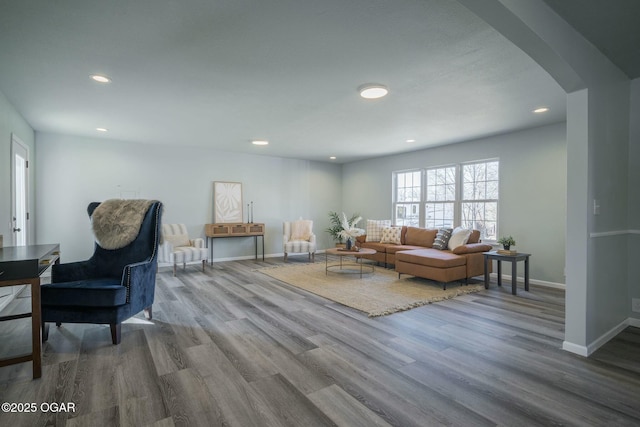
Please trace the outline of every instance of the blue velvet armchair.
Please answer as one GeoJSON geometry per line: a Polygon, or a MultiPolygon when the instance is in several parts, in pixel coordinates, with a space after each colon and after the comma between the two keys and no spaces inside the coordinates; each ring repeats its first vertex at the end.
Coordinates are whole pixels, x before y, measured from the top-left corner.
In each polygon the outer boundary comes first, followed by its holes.
{"type": "MultiPolygon", "coordinates": [[[[142,221],[138,233],[126,246],[114,249],[106,249],[96,242],[93,256],[87,261],[53,265],[51,284],[45,284],[41,286],[43,341],[48,339],[48,322],[55,322],[58,327],[63,323],[83,323],[110,324],[113,345],[121,342],[121,322],[144,310],[147,318],[151,319],[157,267],[157,259],[162,209],[162,204],[157,201],[146,201],[150,204],[146,213],[141,212],[142,221]]],[[[121,228],[117,222],[120,211],[116,209],[107,220],[114,223],[106,225],[116,234],[121,228]]],[[[88,213],[94,223],[94,212],[100,203],[93,202],[88,207],[88,213]]]]}

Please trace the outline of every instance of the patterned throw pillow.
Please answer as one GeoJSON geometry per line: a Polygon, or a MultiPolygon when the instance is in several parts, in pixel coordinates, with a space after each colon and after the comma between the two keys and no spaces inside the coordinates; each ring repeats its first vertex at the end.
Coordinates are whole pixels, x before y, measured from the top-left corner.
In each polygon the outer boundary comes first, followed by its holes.
{"type": "Polygon", "coordinates": [[[380,242],[382,235],[382,228],[391,226],[391,220],[367,220],[366,231],[366,242],[380,242]]]}
{"type": "Polygon", "coordinates": [[[443,250],[447,249],[448,243],[451,236],[452,230],[451,228],[442,228],[438,230],[438,231],[436,236],[432,247],[435,249],[443,250]]]}
{"type": "Polygon", "coordinates": [[[383,227],[382,231],[380,243],[401,244],[401,237],[402,227],[383,227]]]}

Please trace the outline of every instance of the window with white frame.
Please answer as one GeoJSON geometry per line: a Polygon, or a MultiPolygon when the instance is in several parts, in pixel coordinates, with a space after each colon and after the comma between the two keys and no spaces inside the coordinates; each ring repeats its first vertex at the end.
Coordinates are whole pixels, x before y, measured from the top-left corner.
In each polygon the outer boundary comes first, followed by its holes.
{"type": "Polygon", "coordinates": [[[480,230],[482,239],[491,240],[496,240],[497,236],[498,205],[499,189],[499,161],[493,161],[463,164],[461,170],[462,185],[461,208],[461,219],[460,223],[463,227],[480,230]]]}
{"type": "Polygon", "coordinates": [[[499,159],[475,162],[417,170],[394,172],[394,197],[393,201],[394,223],[398,225],[406,225],[435,228],[460,226],[480,230],[482,240],[495,240],[497,236],[498,204],[499,195],[499,159]]]}
{"type": "Polygon", "coordinates": [[[456,184],[456,166],[449,166],[451,167],[434,168],[426,170],[426,176],[425,223],[425,228],[439,228],[443,227],[452,228],[455,220],[456,184]]]}
{"type": "Polygon", "coordinates": [[[394,173],[394,204],[393,208],[394,214],[394,224],[398,225],[419,226],[420,222],[420,207],[422,200],[422,170],[413,170],[394,173]]]}

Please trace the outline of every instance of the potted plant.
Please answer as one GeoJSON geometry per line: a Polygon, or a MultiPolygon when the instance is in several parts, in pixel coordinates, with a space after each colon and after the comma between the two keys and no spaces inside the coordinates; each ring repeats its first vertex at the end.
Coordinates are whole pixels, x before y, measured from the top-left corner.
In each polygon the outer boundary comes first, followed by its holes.
{"type": "Polygon", "coordinates": [[[347,224],[347,228],[351,228],[357,224],[361,219],[360,215],[356,213],[347,219],[345,214],[343,212],[342,217],[337,212],[329,211],[329,218],[331,226],[328,228],[326,230],[337,243],[340,244],[343,242],[344,236],[342,233],[345,229],[343,224],[347,224]]]}
{"type": "Polygon", "coordinates": [[[506,250],[510,250],[510,247],[516,245],[516,240],[515,242],[514,238],[510,235],[506,237],[501,237],[501,238],[497,240],[497,243],[502,245],[505,251],[506,250]]]}
{"type": "Polygon", "coordinates": [[[339,234],[340,238],[346,239],[346,249],[350,251],[354,245],[355,247],[355,238],[364,234],[365,234],[365,230],[360,228],[355,227],[362,218],[359,216],[353,219],[349,220],[343,212],[341,222],[342,230],[339,234]]]}

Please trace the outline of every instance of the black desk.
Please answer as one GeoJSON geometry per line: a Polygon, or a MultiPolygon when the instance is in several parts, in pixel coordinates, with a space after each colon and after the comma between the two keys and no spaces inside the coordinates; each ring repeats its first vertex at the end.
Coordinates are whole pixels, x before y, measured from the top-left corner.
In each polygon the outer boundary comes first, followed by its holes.
{"type": "Polygon", "coordinates": [[[512,263],[512,294],[517,295],[517,261],[524,261],[525,265],[525,275],[524,279],[525,291],[529,291],[529,258],[532,254],[520,253],[512,255],[501,254],[496,251],[492,251],[483,253],[484,257],[485,285],[485,289],[488,289],[489,285],[489,276],[488,263],[493,259],[497,260],[497,278],[498,286],[502,286],[502,270],[501,261],[508,261],[512,263]]]}
{"type": "Polygon", "coordinates": [[[26,284],[31,286],[31,312],[6,316],[0,316],[0,321],[7,321],[30,317],[32,318],[32,354],[26,354],[0,360],[0,367],[26,362],[33,361],[33,378],[41,378],[41,311],[40,288],[40,276],[51,264],[59,262],[59,244],[48,244],[46,245],[32,245],[0,248],[0,287],[21,285],[26,284]]]}

